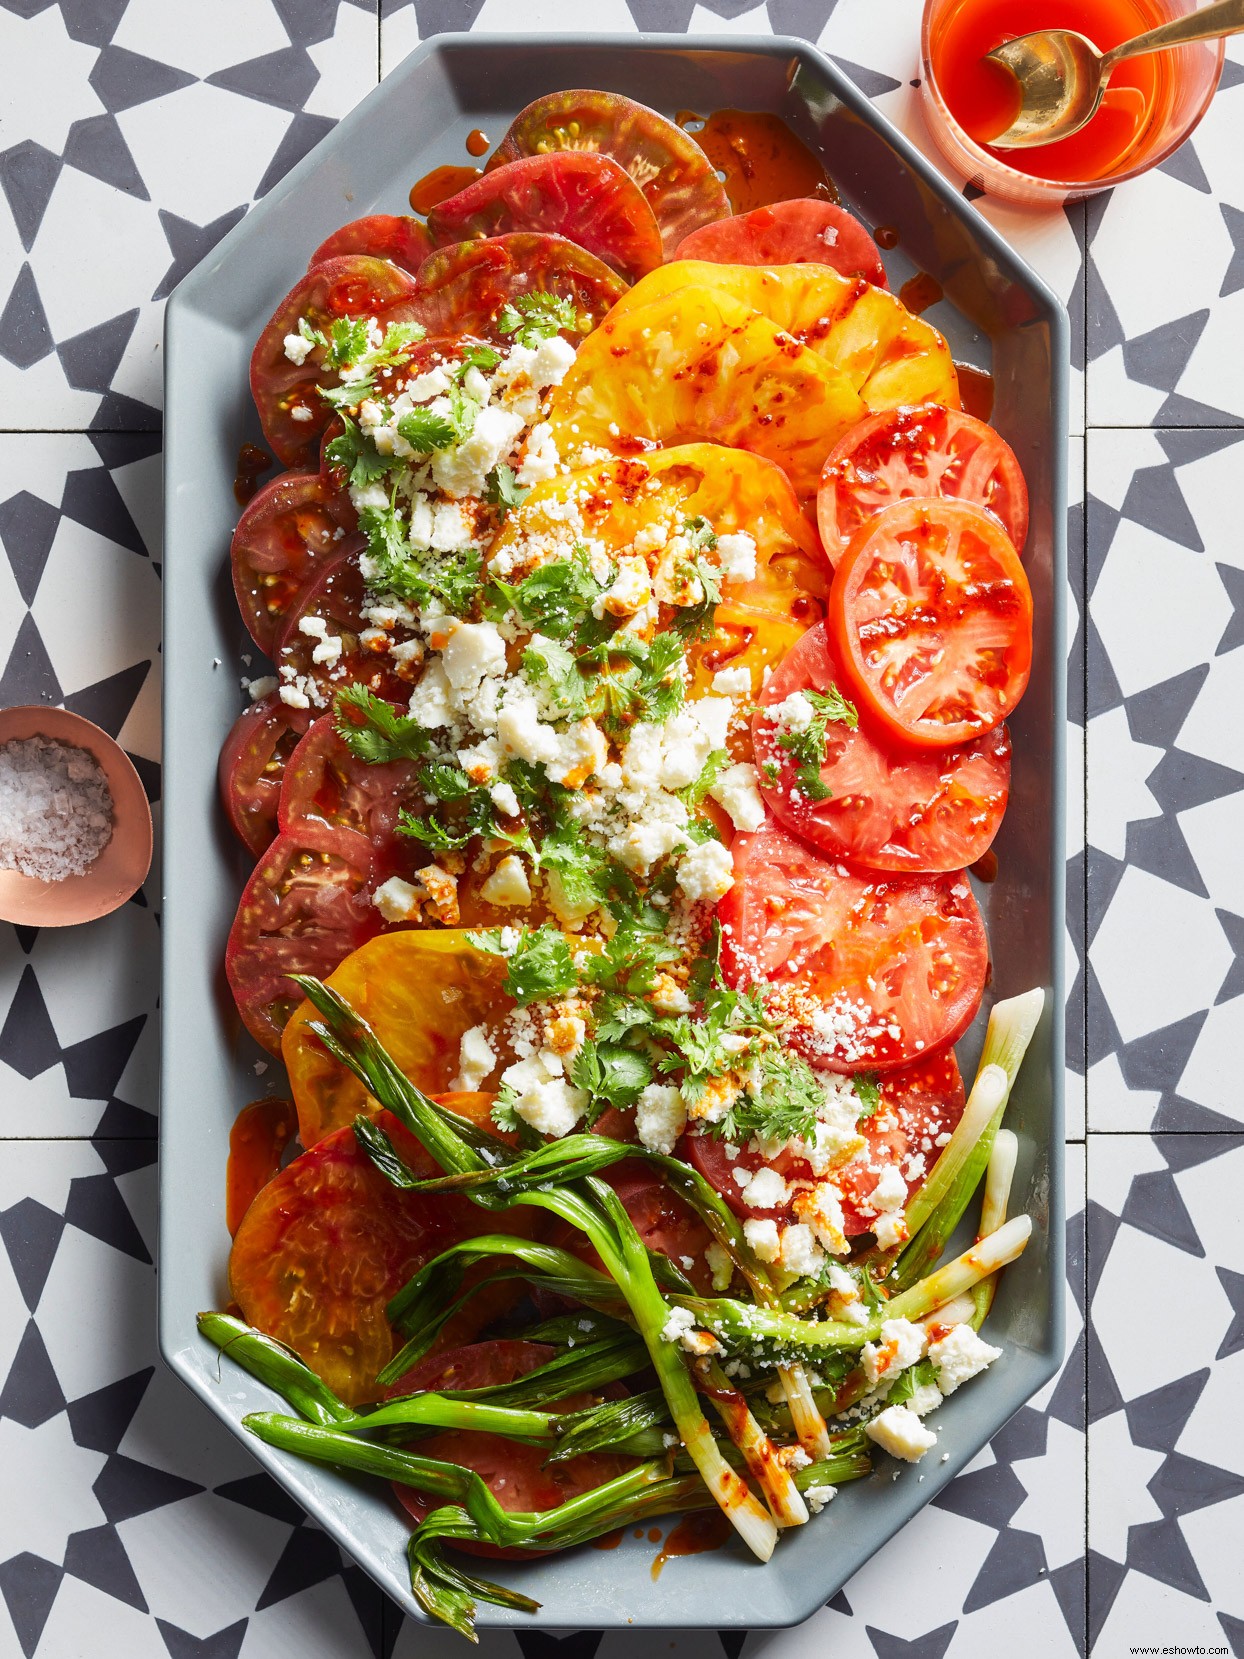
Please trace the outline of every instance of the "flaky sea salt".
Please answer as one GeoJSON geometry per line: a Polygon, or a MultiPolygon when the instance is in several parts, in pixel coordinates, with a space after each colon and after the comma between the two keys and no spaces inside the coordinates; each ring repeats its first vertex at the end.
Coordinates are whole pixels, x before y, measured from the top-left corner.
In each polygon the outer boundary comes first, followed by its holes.
{"type": "Polygon", "coordinates": [[[53,882],[86,872],[112,837],[113,803],[105,774],[87,750],[38,736],[0,744],[0,867],[53,882]]]}

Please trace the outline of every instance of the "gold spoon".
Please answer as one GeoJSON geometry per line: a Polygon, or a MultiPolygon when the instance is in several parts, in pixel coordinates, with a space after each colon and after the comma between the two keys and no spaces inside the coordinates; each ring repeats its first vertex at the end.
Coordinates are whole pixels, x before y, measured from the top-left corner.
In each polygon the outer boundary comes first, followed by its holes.
{"type": "Polygon", "coordinates": [[[1012,39],[985,55],[1016,78],[1021,98],[1019,113],[1006,130],[988,142],[990,148],[1021,148],[1045,144],[1070,136],[1086,125],[1099,108],[1111,71],[1122,60],[1183,44],[1244,31],[1244,0],[1217,0],[1213,4],[1157,27],[1102,54],[1084,35],[1070,30],[1041,30],[1012,39]]]}

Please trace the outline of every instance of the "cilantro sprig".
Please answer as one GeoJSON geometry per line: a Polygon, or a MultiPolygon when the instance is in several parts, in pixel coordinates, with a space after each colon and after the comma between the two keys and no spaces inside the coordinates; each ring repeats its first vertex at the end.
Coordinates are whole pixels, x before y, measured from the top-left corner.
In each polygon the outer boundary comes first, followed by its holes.
{"type": "Polygon", "coordinates": [[[519,296],[504,304],[497,318],[497,327],[502,334],[516,337],[518,343],[531,348],[564,330],[581,334],[589,332],[592,326],[591,313],[577,310],[570,298],[543,292],[537,292],[519,296]]]}
{"type": "Polygon", "coordinates": [[[782,732],[778,739],[779,745],[790,753],[799,764],[797,775],[799,787],[809,799],[818,801],[830,798],[833,792],[824,784],[820,774],[826,755],[828,740],[828,725],[839,722],[854,731],[859,726],[856,706],[843,696],[835,685],[824,693],[808,690],[802,693],[813,706],[814,717],[805,729],[782,732]]]}
{"type": "Polygon", "coordinates": [[[416,720],[400,713],[390,704],[360,684],[354,684],[337,691],[334,701],[335,729],[352,753],[369,764],[383,764],[401,759],[420,759],[427,753],[431,735],[416,720]]]}

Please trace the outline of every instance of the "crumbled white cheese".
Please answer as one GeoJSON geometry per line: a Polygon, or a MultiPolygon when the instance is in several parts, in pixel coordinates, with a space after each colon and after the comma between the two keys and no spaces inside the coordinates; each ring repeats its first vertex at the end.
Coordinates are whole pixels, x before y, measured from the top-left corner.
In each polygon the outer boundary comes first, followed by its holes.
{"type": "Polygon", "coordinates": [[[501,1083],[513,1092],[515,1113],[540,1133],[559,1138],[569,1133],[587,1108],[589,1098],[587,1092],[568,1083],[563,1076],[560,1059],[548,1051],[543,1051],[528,1058],[515,1062],[502,1073],[501,1083]]]}
{"type": "Polygon", "coordinates": [[[901,1174],[895,1165],[889,1164],[883,1170],[870,1195],[871,1204],[876,1211],[892,1213],[903,1208],[907,1198],[907,1186],[901,1174]]]}
{"type": "Polygon", "coordinates": [[[880,1343],[865,1343],[861,1356],[866,1377],[872,1387],[882,1379],[895,1376],[917,1362],[924,1355],[927,1337],[922,1327],[902,1318],[885,1320],[880,1328],[880,1343]]]}
{"type": "Polygon", "coordinates": [[[458,692],[470,692],[476,689],[484,678],[504,675],[506,667],[506,645],[498,630],[491,622],[461,623],[454,627],[441,653],[443,671],[450,686],[458,692]]]}
{"type": "Polygon", "coordinates": [[[713,675],[712,690],[718,695],[731,697],[749,695],[752,689],[752,678],[750,669],[746,665],[721,668],[713,675]]]}
{"type": "Polygon", "coordinates": [[[709,793],[729,814],[735,829],[749,833],[759,828],[765,820],[765,807],[758,790],[758,775],[756,767],[752,763],[740,762],[724,769],[710,786],[709,793]]]}
{"type": "Polygon", "coordinates": [[[825,1260],[825,1255],[810,1226],[801,1223],[784,1228],[781,1240],[781,1262],[785,1271],[800,1276],[810,1276],[819,1272],[825,1260]]]}
{"type": "Polygon", "coordinates": [[[418,918],[423,892],[401,878],[395,876],[389,878],[374,891],[372,903],[387,922],[398,923],[418,918]]]}
{"type": "Polygon", "coordinates": [[[726,579],[749,581],[755,578],[757,570],[757,547],[754,538],[745,532],[718,535],[715,551],[723,574],[726,579]]]}
{"type": "MultiPolygon", "coordinates": [[[[786,1203],[789,1197],[789,1186],[777,1170],[767,1167],[762,1167],[751,1174],[742,1192],[743,1202],[751,1209],[774,1209],[786,1203]]],[[[736,1169],[734,1173],[736,1178],[743,1172],[736,1169]]]]}
{"type": "Polygon", "coordinates": [[[822,1482],[807,1487],[803,1494],[808,1507],[812,1514],[819,1514],[837,1494],[837,1487],[831,1484],[822,1482]]]}
{"type": "Polygon", "coordinates": [[[770,1263],[778,1260],[781,1252],[781,1242],[776,1222],[771,1219],[749,1219],[744,1221],[743,1228],[745,1240],[760,1261],[770,1263]]]}
{"type": "Polygon", "coordinates": [[[929,1356],[937,1369],[937,1383],[942,1395],[950,1395],[964,1382],[975,1376],[1001,1356],[1001,1350],[985,1342],[967,1323],[955,1325],[944,1337],[929,1347],[929,1356]]]}
{"type": "Polygon", "coordinates": [[[918,1461],[936,1442],[936,1435],[925,1427],[918,1416],[905,1405],[895,1405],[888,1408],[864,1425],[867,1436],[897,1459],[910,1462],[918,1461]]]}
{"type": "Polygon", "coordinates": [[[468,1029],[460,1038],[458,1072],[448,1087],[455,1091],[476,1092],[496,1067],[497,1056],[490,1042],[487,1028],[482,1024],[468,1029]]]}
{"type": "Polygon", "coordinates": [[[923,1418],[937,1408],[944,1397],[935,1382],[916,1385],[907,1404],[916,1415],[923,1418]]]}
{"type": "Polygon", "coordinates": [[[811,1228],[820,1245],[831,1255],[840,1256],[848,1253],[849,1245],[845,1235],[845,1224],[839,1191],[830,1181],[820,1182],[809,1191],[800,1192],[796,1197],[794,1207],[799,1219],[811,1228]]]}
{"type": "Polygon", "coordinates": [[[646,1086],[640,1093],[636,1106],[636,1129],[641,1143],[650,1150],[667,1155],[672,1155],[676,1142],[686,1128],[687,1115],[681,1092],[677,1086],[653,1083],[646,1086]]]}
{"type": "Polygon", "coordinates": [[[718,841],[709,841],[691,848],[685,853],[678,866],[677,879],[680,888],[692,902],[715,902],[731,889],[734,880],[732,858],[729,850],[718,841]]]}
{"type": "Polygon", "coordinates": [[[500,860],[480,889],[481,898],[488,903],[506,906],[530,904],[532,897],[531,887],[522,861],[517,855],[509,854],[500,860]]]}
{"type": "Polygon", "coordinates": [[[734,1264],[729,1252],[717,1241],[713,1240],[705,1248],[705,1260],[710,1270],[713,1290],[719,1294],[727,1291],[733,1278],[734,1264]]]}
{"type": "Polygon", "coordinates": [[[766,712],[770,721],[788,731],[801,732],[808,729],[815,715],[814,705],[802,691],[791,693],[782,701],[769,706],[766,712]]]}
{"type": "Polygon", "coordinates": [[[315,344],[314,340],[306,338],[300,333],[292,333],[284,337],[283,344],[284,355],[291,362],[297,366],[302,366],[315,344]]]}

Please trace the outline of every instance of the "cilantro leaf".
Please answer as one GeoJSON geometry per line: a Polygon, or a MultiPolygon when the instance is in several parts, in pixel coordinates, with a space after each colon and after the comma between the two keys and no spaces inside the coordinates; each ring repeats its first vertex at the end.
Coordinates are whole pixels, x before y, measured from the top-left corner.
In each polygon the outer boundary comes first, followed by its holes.
{"type": "Polygon", "coordinates": [[[587,712],[587,685],[571,651],[556,640],[537,634],[531,644],[524,650],[521,661],[524,674],[534,685],[549,711],[558,717],[573,720],[581,719],[587,712]]]}
{"type": "Polygon", "coordinates": [[[487,600],[487,611],[495,621],[513,609],[524,624],[555,639],[565,639],[578,628],[605,587],[592,573],[587,549],[577,543],[569,558],[553,560],[539,566],[517,584],[512,585],[498,580],[490,584],[487,600]]]}
{"type": "Polygon", "coordinates": [[[362,487],[383,477],[393,463],[391,459],[380,455],[370,437],[363,433],[348,416],[342,415],[343,431],[326,446],[325,457],[330,466],[344,468],[348,474],[348,484],[353,487],[362,487]]]}
{"type": "Polygon", "coordinates": [[[501,508],[503,515],[512,509],[520,507],[530,493],[529,489],[518,486],[513,470],[505,463],[500,463],[486,475],[485,497],[490,503],[501,508]]]}
{"type": "Polygon", "coordinates": [[[429,733],[413,719],[401,713],[359,683],[338,690],[334,700],[335,729],[352,753],[369,764],[382,764],[400,759],[416,759],[427,752],[429,733]]]}
{"type": "Polygon", "coordinates": [[[807,1062],[781,1049],[763,1050],[759,1061],[760,1083],[736,1099],[714,1130],[738,1145],[755,1136],[772,1141],[783,1141],[793,1138],[813,1140],[816,1133],[817,1109],[824,1101],[824,1088],[807,1062]]]}
{"type": "Polygon", "coordinates": [[[701,804],[722,772],[730,763],[730,755],[725,749],[710,752],[698,776],[694,781],[679,792],[679,796],[687,806],[693,808],[701,804]]]}
{"type": "Polygon", "coordinates": [[[473,367],[483,372],[488,372],[497,367],[501,360],[501,353],[491,346],[479,342],[468,346],[462,355],[461,364],[457,373],[461,378],[473,367]]]}
{"type": "MultiPolygon", "coordinates": [[[[554,924],[546,923],[537,929],[524,931],[516,947],[508,957],[504,989],[521,1005],[566,993],[577,984],[577,976],[565,937],[554,924]]],[[[496,931],[468,934],[470,942],[495,954],[503,954],[496,931]]]]}
{"type": "Polygon", "coordinates": [[[522,1126],[515,1109],[516,1095],[512,1087],[503,1084],[491,1108],[492,1122],[500,1129],[507,1132],[518,1132],[522,1126]]]}
{"type": "Polygon", "coordinates": [[[365,317],[343,317],[332,320],[324,360],[324,367],[328,369],[338,369],[355,363],[367,354],[369,347],[369,320],[365,317]]]}
{"type": "Polygon", "coordinates": [[[861,1104],[859,1119],[863,1121],[872,1116],[880,1106],[882,1098],[879,1082],[876,1073],[855,1073],[852,1079],[853,1090],[861,1104]]]}
{"type": "Polygon", "coordinates": [[[814,708],[814,717],[805,729],[782,732],[777,742],[799,762],[797,777],[800,789],[810,800],[830,799],[832,792],[823,782],[820,773],[827,751],[829,723],[840,723],[855,731],[858,726],[858,713],[854,705],[842,696],[835,685],[824,693],[807,689],[803,694],[814,708]]]}
{"type": "Polygon", "coordinates": [[[624,1109],[633,1105],[642,1089],[652,1081],[653,1069],[647,1057],[637,1050],[614,1043],[606,1043],[588,1038],[583,1044],[570,1068],[570,1079],[576,1086],[585,1090],[596,1100],[601,1100],[614,1107],[624,1109]]]}
{"type": "Polygon", "coordinates": [[[416,408],[401,416],[397,423],[397,432],[417,453],[428,453],[448,447],[455,440],[455,428],[449,419],[426,408],[416,408]]]}
{"type": "Polygon", "coordinates": [[[516,336],[519,345],[533,347],[563,330],[586,334],[592,327],[590,313],[576,311],[571,299],[542,291],[518,296],[504,305],[497,319],[497,327],[502,334],[516,336]]]}
{"type": "MultiPolygon", "coordinates": [[[[708,638],[712,633],[716,607],[720,600],[721,571],[707,564],[701,556],[692,561],[691,571],[700,583],[703,593],[702,599],[692,605],[679,607],[674,618],[673,626],[684,639],[691,641],[708,638]]],[[[712,545],[717,544],[714,536],[712,545]]]]}

